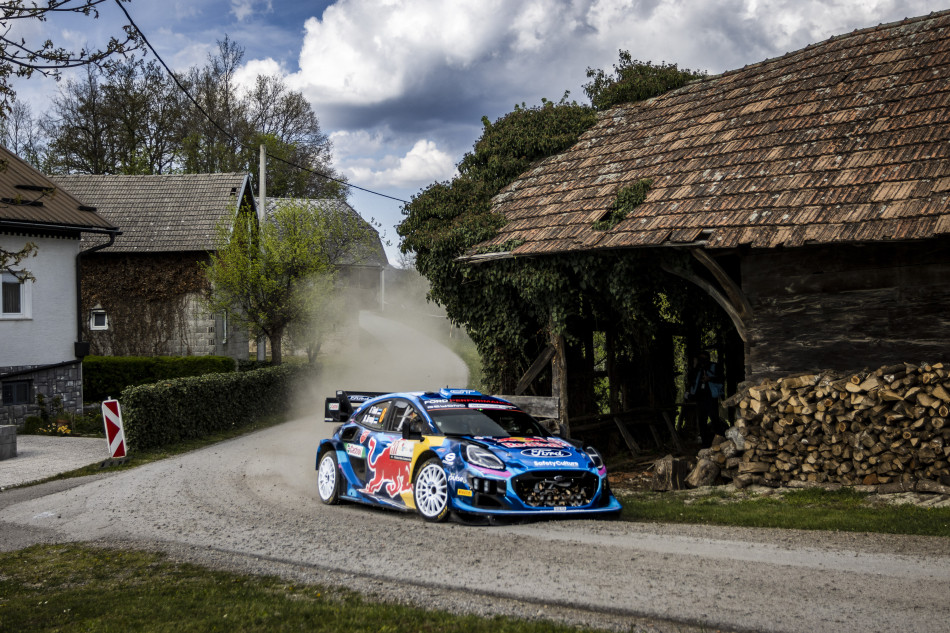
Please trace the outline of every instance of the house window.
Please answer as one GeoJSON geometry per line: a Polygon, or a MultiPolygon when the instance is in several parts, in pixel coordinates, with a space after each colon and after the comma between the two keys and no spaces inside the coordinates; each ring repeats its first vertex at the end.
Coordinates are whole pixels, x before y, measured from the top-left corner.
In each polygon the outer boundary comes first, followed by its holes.
{"type": "Polygon", "coordinates": [[[30,380],[20,380],[18,381],[8,381],[2,383],[2,405],[19,405],[32,403],[32,385],[30,380]]]}
{"type": "Polygon", "coordinates": [[[31,305],[30,299],[31,281],[21,283],[11,272],[2,272],[2,297],[0,297],[0,318],[29,318],[31,305]]]}
{"type": "Polygon", "coordinates": [[[90,322],[90,330],[108,330],[108,320],[106,312],[100,309],[95,309],[91,311],[90,322]]]}

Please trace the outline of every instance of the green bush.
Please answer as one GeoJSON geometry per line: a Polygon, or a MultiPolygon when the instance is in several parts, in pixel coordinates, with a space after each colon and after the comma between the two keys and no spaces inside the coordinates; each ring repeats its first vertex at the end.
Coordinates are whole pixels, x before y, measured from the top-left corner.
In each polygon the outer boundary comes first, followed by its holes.
{"type": "Polygon", "coordinates": [[[88,356],[83,361],[83,378],[84,400],[88,402],[96,402],[112,397],[117,397],[127,387],[151,383],[161,380],[214,373],[233,372],[236,368],[236,361],[232,358],[220,356],[158,357],[118,357],[88,356]]]}
{"type": "Polygon", "coordinates": [[[251,423],[265,416],[289,412],[297,382],[312,371],[306,366],[292,366],[282,365],[253,371],[211,374],[201,376],[163,380],[152,384],[129,387],[122,392],[120,399],[126,438],[130,448],[141,450],[173,444],[251,423]]]}

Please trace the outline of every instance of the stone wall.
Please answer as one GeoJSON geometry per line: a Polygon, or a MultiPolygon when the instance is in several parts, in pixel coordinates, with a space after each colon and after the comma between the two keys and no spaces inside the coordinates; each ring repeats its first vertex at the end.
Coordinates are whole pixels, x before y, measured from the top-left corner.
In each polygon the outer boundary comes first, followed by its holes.
{"type": "Polygon", "coordinates": [[[48,407],[52,406],[54,398],[60,397],[63,409],[69,414],[82,414],[82,368],[80,360],[66,364],[47,366],[26,366],[0,367],[0,382],[28,380],[31,382],[31,403],[14,405],[0,404],[0,425],[23,425],[27,416],[39,415],[40,407],[36,402],[38,394],[42,394],[48,407]]]}

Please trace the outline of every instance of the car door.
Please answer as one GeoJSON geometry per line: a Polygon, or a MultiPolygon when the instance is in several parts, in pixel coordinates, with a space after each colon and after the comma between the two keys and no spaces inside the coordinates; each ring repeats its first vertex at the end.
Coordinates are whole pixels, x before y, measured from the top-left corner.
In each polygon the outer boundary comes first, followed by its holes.
{"type": "Polygon", "coordinates": [[[390,505],[406,506],[405,499],[411,496],[411,461],[418,439],[405,439],[402,429],[420,416],[408,401],[396,399],[387,410],[381,431],[373,433],[368,443],[367,478],[363,492],[374,497],[378,502],[390,505]]]}
{"type": "Polygon", "coordinates": [[[370,406],[363,411],[353,420],[356,424],[346,429],[341,435],[348,461],[357,480],[355,487],[362,491],[371,475],[368,469],[368,464],[370,456],[370,446],[376,446],[377,442],[376,436],[383,432],[385,419],[392,406],[392,401],[387,400],[370,406]]]}

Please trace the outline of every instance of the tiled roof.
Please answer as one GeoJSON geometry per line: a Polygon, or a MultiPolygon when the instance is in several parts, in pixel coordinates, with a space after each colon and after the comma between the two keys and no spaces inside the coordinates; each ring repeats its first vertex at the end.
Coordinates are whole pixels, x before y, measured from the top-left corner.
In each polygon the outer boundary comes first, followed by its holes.
{"type": "Polygon", "coordinates": [[[787,55],[696,82],[645,102],[621,105],[601,114],[597,123],[569,150],[544,160],[496,196],[492,206],[509,220],[499,236],[481,246],[497,246],[513,240],[525,240],[513,253],[528,254],[704,242],[708,248],[795,246],[816,243],[923,239],[950,233],[950,11],[842,35],[787,55]],[[646,200],[611,230],[598,231],[591,228],[612,206],[620,188],[646,178],[653,180],[646,200]]]}
{"type": "Polygon", "coordinates": [[[0,145],[0,160],[3,164],[0,170],[0,227],[14,223],[18,226],[33,225],[54,229],[61,228],[71,229],[114,230],[114,226],[92,208],[96,205],[94,200],[85,203],[56,186],[52,181],[4,147],[0,145]]]}
{"type": "Polygon", "coordinates": [[[99,213],[121,229],[122,235],[116,238],[115,243],[102,252],[174,252],[215,250],[216,227],[220,221],[227,221],[237,208],[239,197],[244,194],[248,177],[245,173],[212,174],[130,175],[70,175],[49,177],[78,198],[97,207],[99,213]]]}
{"type": "Polygon", "coordinates": [[[348,253],[344,258],[343,265],[379,266],[385,267],[389,264],[378,232],[365,220],[345,201],[331,198],[321,199],[287,198],[266,198],[266,213],[271,215],[278,206],[292,204],[313,206],[323,210],[350,214],[359,219],[366,231],[371,232],[369,243],[357,253],[348,253]]]}

